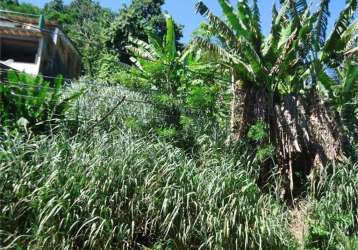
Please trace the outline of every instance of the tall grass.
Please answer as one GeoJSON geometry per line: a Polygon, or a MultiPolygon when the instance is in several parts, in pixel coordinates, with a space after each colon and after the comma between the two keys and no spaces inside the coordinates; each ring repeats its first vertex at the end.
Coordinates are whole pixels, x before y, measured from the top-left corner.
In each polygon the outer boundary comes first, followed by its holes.
{"type": "MultiPolygon", "coordinates": [[[[203,147],[199,156],[194,160],[181,150],[150,136],[138,136],[135,131],[126,125],[128,113],[140,115],[150,115],[150,108],[141,104],[129,103],[124,105],[112,116],[89,132],[85,129],[103,115],[124,91],[109,90],[113,98],[106,100],[100,98],[100,93],[93,91],[80,98],[76,107],[72,115],[91,119],[84,123],[75,136],[69,136],[67,128],[50,137],[46,136],[37,136],[5,130],[1,133],[0,152],[0,246],[4,249],[16,248],[41,249],[112,249],[125,248],[220,249],[287,249],[296,245],[287,229],[287,217],[283,207],[268,195],[261,193],[250,175],[250,165],[244,154],[236,160],[228,154],[219,153],[215,148],[203,147]]],[[[138,96],[126,92],[127,97],[132,99],[138,96]]]]}
{"type": "MultiPolygon", "coordinates": [[[[196,142],[200,148],[194,157],[148,131],[142,132],[138,123],[147,123],[156,115],[152,106],[141,102],[125,102],[101,123],[101,118],[115,106],[124,94],[131,101],[143,101],[143,96],[118,87],[108,88],[93,85],[77,102],[67,114],[68,119],[81,121],[81,127],[69,127],[68,123],[60,124],[55,134],[47,135],[31,134],[30,130],[21,132],[4,128],[0,128],[0,249],[7,249],[219,249],[299,249],[298,244],[290,232],[289,209],[273,197],[277,196],[274,190],[264,194],[256,184],[258,169],[249,152],[223,150],[216,141],[216,137],[225,138],[225,131],[215,135],[208,133],[197,137],[196,142]]],[[[330,178],[319,184],[317,189],[308,191],[308,201],[310,205],[305,220],[308,229],[304,244],[305,249],[357,249],[357,188],[358,164],[349,164],[335,168],[330,178]]],[[[75,86],[72,91],[76,92],[83,86],[75,86]]],[[[202,131],[199,124],[195,131],[202,131]]]]}
{"type": "Polygon", "coordinates": [[[311,202],[312,206],[309,217],[307,221],[309,231],[306,238],[306,244],[307,248],[318,249],[358,249],[358,163],[337,166],[333,171],[333,173],[320,184],[315,192],[311,192],[311,202]]]}

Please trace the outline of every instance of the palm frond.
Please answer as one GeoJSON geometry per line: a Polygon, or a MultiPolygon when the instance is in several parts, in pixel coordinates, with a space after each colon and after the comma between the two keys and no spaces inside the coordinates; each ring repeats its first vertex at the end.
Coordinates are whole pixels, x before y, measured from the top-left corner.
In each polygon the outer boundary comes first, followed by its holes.
{"type": "Polygon", "coordinates": [[[337,85],[337,82],[331,77],[323,70],[321,70],[317,75],[317,87],[319,91],[327,97],[329,98],[333,98],[333,86],[337,85]]]}
{"type": "Polygon", "coordinates": [[[308,5],[306,0],[287,0],[283,1],[280,1],[281,5],[281,7],[280,11],[277,16],[276,25],[280,22],[282,22],[283,18],[287,19],[287,23],[289,21],[294,23],[294,28],[300,28],[302,21],[302,17],[304,13],[308,10],[308,5]]]}
{"type": "Polygon", "coordinates": [[[295,50],[291,48],[294,47],[297,42],[298,31],[296,28],[291,34],[286,43],[281,54],[277,59],[275,64],[273,68],[271,69],[270,76],[274,76],[278,74],[283,71],[283,68],[288,66],[286,65],[290,64],[287,62],[292,58],[288,55],[291,54],[296,51],[295,50]]]}
{"type": "Polygon", "coordinates": [[[271,26],[271,30],[270,34],[272,35],[273,39],[278,40],[279,36],[280,28],[280,21],[277,21],[279,13],[276,6],[275,2],[274,1],[272,8],[272,17],[271,26]]]}
{"type": "MultiPolygon", "coordinates": [[[[255,24],[256,22],[258,26],[260,26],[260,16],[261,18],[260,11],[258,5],[258,0],[254,0],[253,3],[252,10],[251,10],[253,14],[253,20],[255,24]]],[[[258,28],[258,30],[261,30],[261,27],[258,28]]]]}
{"type": "Polygon", "coordinates": [[[129,38],[129,42],[133,44],[137,47],[140,47],[144,49],[153,55],[157,54],[156,53],[156,49],[150,44],[142,40],[135,38],[131,36],[129,38]]]}
{"type": "Polygon", "coordinates": [[[160,37],[152,31],[148,30],[147,33],[148,37],[148,41],[150,45],[151,46],[152,46],[155,52],[158,56],[159,57],[164,56],[165,52],[163,47],[162,45],[162,41],[160,37]]]}
{"type": "Polygon", "coordinates": [[[248,41],[242,38],[240,43],[242,48],[242,51],[236,53],[239,55],[243,55],[241,57],[246,59],[250,64],[254,72],[258,77],[261,76],[267,75],[266,69],[259,54],[256,51],[252,44],[248,41]]]}
{"type": "Polygon", "coordinates": [[[323,47],[326,40],[326,35],[328,23],[328,18],[330,17],[329,6],[330,0],[321,0],[320,6],[318,11],[317,12],[317,21],[315,27],[315,32],[317,41],[319,41],[320,46],[323,47]]]}
{"type": "Polygon", "coordinates": [[[218,17],[211,12],[206,6],[206,5],[202,3],[198,3],[197,7],[197,11],[207,18],[210,26],[210,31],[212,35],[217,36],[221,38],[227,43],[231,44],[232,46],[236,46],[237,44],[237,38],[235,34],[231,28],[223,21],[218,17]]]}
{"type": "Polygon", "coordinates": [[[224,14],[227,18],[230,24],[234,30],[236,34],[236,36],[243,36],[247,39],[250,40],[250,34],[246,26],[248,24],[243,21],[245,20],[241,20],[235,13],[233,8],[230,3],[226,0],[218,0],[224,14]]]}
{"type": "Polygon", "coordinates": [[[357,46],[353,48],[351,48],[345,51],[345,55],[347,56],[354,55],[352,54],[358,55],[358,46],[357,46]]]}
{"type": "Polygon", "coordinates": [[[279,40],[281,36],[280,33],[281,29],[285,26],[282,22],[283,17],[288,8],[288,5],[280,7],[282,8],[278,12],[275,2],[273,3],[272,12],[272,19],[271,30],[270,34],[265,40],[262,47],[262,54],[266,59],[270,59],[273,63],[277,56],[273,56],[277,54],[276,53],[278,45],[279,40]]]}
{"type": "Polygon", "coordinates": [[[201,48],[214,54],[215,55],[220,57],[223,61],[228,61],[226,62],[232,61],[233,56],[232,53],[229,52],[223,48],[215,44],[214,44],[207,40],[199,37],[195,37],[191,43],[191,46],[194,48],[201,48]]]}
{"type": "Polygon", "coordinates": [[[283,2],[280,9],[277,13],[276,17],[274,21],[274,26],[278,26],[284,22],[285,21],[285,17],[289,14],[290,8],[290,0],[287,0],[283,2]]]}
{"type": "Polygon", "coordinates": [[[271,33],[270,35],[266,37],[264,41],[261,50],[262,57],[266,59],[273,58],[274,48],[276,48],[275,43],[276,45],[277,41],[275,41],[273,36],[271,33]]]}
{"type": "Polygon", "coordinates": [[[299,50],[300,56],[305,60],[309,59],[307,57],[310,51],[312,51],[312,48],[317,48],[317,43],[313,37],[312,39],[312,34],[314,30],[314,24],[316,23],[317,19],[317,14],[309,15],[309,10],[305,10],[307,11],[302,15],[302,22],[300,27],[299,34],[297,41],[297,42],[299,46],[299,50]]]}
{"type": "Polygon", "coordinates": [[[276,5],[276,4],[274,1],[272,8],[272,24],[271,24],[272,26],[272,28],[275,23],[276,19],[278,15],[278,11],[276,5]]]}
{"type": "Polygon", "coordinates": [[[142,65],[140,63],[136,58],[132,57],[129,58],[130,60],[136,67],[142,71],[143,69],[142,65]]]}
{"type": "Polygon", "coordinates": [[[285,45],[286,45],[286,44],[289,39],[293,29],[293,27],[292,23],[289,23],[287,26],[282,29],[280,34],[280,38],[278,42],[277,48],[279,49],[285,45]]]}
{"type": "MultiPolygon", "coordinates": [[[[249,8],[247,0],[239,0],[241,1],[237,1],[237,7],[238,15],[240,22],[244,25],[244,29],[245,27],[248,31],[250,29],[249,25],[250,23],[251,9],[249,8]]],[[[226,2],[228,6],[231,6],[227,1],[226,2]]],[[[225,2],[224,0],[223,2],[225,2]]]]}
{"type": "Polygon", "coordinates": [[[343,82],[343,93],[349,95],[357,95],[358,91],[358,81],[357,83],[358,75],[358,70],[357,65],[349,64],[347,65],[345,76],[346,76],[343,82]]]}
{"type": "Polygon", "coordinates": [[[306,11],[308,7],[307,1],[305,0],[290,0],[291,4],[293,8],[294,13],[298,15],[297,18],[299,18],[305,11],[306,13],[306,11]]]}
{"type": "Polygon", "coordinates": [[[127,50],[128,51],[135,56],[140,58],[148,60],[153,61],[156,59],[156,54],[152,54],[151,52],[147,50],[143,47],[139,46],[137,47],[130,45],[129,45],[125,47],[127,50]]]}
{"type": "Polygon", "coordinates": [[[252,68],[251,65],[248,64],[244,62],[233,54],[221,47],[215,44],[214,44],[207,40],[199,37],[197,37],[192,41],[191,46],[192,46],[196,48],[202,48],[212,53],[213,53],[213,55],[217,56],[222,59],[221,60],[223,65],[229,68],[232,68],[236,66],[241,68],[245,70],[245,74],[250,77],[248,78],[255,79],[255,76],[256,77],[252,68]]]}
{"type": "Polygon", "coordinates": [[[199,1],[195,4],[195,8],[197,12],[198,13],[203,16],[206,16],[209,11],[210,11],[208,7],[201,1],[199,1]]]}
{"type": "Polygon", "coordinates": [[[327,61],[331,59],[337,59],[339,62],[339,55],[344,49],[347,45],[342,40],[342,36],[349,27],[352,21],[352,18],[357,9],[357,0],[347,0],[347,4],[345,9],[341,12],[339,17],[330,36],[325,44],[323,48],[322,59],[323,61],[327,61]]]}
{"type": "Polygon", "coordinates": [[[263,36],[261,30],[260,17],[260,13],[257,0],[254,0],[253,2],[253,6],[251,12],[251,18],[252,34],[254,34],[255,39],[254,43],[255,43],[256,50],[259,51],[262,44],[263,36]]]}
{"type": "Polygon", "coordinates": [[[342,35],[342,40],[345,45],[345,51],[353,49],[358,45],[357,43],[358,35],[358,20],[355,20],[347,29],[342,35]]]}

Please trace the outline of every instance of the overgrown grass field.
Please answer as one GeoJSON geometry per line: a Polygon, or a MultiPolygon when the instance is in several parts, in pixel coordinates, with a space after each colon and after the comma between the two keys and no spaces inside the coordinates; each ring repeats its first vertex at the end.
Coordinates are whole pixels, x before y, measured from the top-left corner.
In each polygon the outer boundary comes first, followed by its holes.
{"type": "MultiPolygon", "coordinates": [[[[204,1],[196,1],[194,8],[205,20],[192,34],[192,40],[187,44],[181,44],[182,27],[163,11],[164,0],[133,0],[129,6],[124,6],[117,12],[101,7],[98,1],[78,0],[65,3],[55,0],[41,8],[12,1],[0,1],[0,8],[39,14],[47,20],[57,20],[82,55],[83,68],[82,79],[74,81],[61,77],[33,76],[11,70],[0,70],[0,249],[212,249],[265,249],[358,250],[358,61],[357,53],[358,39],[357,0],[346,0],[344,9],[338,13],[332,31],[328,32],[331,1],[282,0],[273,5],[270,33],[263,32],[259,1],[239,1],[217,0],[223,15],[218,17],[204,1]]],[[[69,76],[59,68],[56,73],[69,76]]]]}
{"type": "Polygon", "coordinates": [[[357,202],[358,164],[351,162],[344,167],[336,166],[331,168],[334,173],[312,188],[307,186],[305,195],[304,226],[295,230],[308,230],[302,240],[294,237],[291,212],[292,208],[286,205],[275,191],[263,192],[257,185],[258,165],[248,151],[238,154],[219,146],[210,133],[196,138],[197,148],[195,156],[175,146],[150,131],[144,132],[138,128],[155,115],[150,104],[141,103],[142,96],[117,87],[107,87],[95,86],[80,97],[66,115],[68,122],[63,122],[55,129],[56,133],[45,135],[35,135],[24,128],[16,130],[1,128],[0,153],[0,244],[2,249],[177,249],[298,249],[303,246],[307,249],[358,249],[357,224],[357,202]],[[128,99],[104,121],[99,122],[124,95],[128,99]],[[76,120],[81,120],[79,129],[73,125],[76,120]]]}

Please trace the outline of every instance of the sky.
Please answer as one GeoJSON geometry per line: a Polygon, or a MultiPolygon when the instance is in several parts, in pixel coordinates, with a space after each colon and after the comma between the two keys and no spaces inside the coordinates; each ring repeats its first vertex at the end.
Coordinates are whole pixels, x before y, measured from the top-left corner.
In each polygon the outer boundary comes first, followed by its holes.
{"type": "MultiPolygon", "coordinates": [[[[194,6],[197,0],[166,0],[166,4],[163,6],[163,10],[167,11],[171,15],[177,23],[184,25],[184,33],[183,41],[187,42],[191,39],[191,34],[200,24],[204,19],[200,15],[195,13],[194,6]]],[[[260,0],[258,1],[261,14],[261,23],[264,34],[268,34],[270,30],[272,13],[272,7],[274,0],[260,0]]],[[[340,12],[345,6],[345,0],[332,0],[330,6],[331,17],[329,21],[329,31],[333,26],[340,12]]],[[[99,0],[98,2],[104,7],[112,9],[113,11],[117,11],[125,4],[130,4],[131,0],[99,0]]],[[[223,16],[217,0],[203,0],[217,16],[223,16]]],[[[46,0],[23,0],[19,2],[31,3],[38,6],[43,7],[45,3],[50,2],[46,0]]],[[[320,0],[313,0],[313,7],[318,6],[320,0]]],[[[235,0],[230,0],[234,5],[237,1],[235,0]]],[[[64,0],[67,5],[71,0],[64,0]]]]}

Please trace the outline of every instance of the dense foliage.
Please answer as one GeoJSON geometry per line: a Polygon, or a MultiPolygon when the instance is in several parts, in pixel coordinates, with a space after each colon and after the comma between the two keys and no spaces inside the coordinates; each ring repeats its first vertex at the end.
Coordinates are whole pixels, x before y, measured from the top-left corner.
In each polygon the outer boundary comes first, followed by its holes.
{"type": "MultiPolygon", "coordinates": [[[[121,62],[130,63],[129,57],[130,57],[125,48],[128,44],[129,37],[134,37],[141,40],[147,41],[147,32],[149,31],[161,38],[165,37],[166,29],[166,19],[164,14],[161,9],[162,5],[164,4],[164,0],[133,0],[129,6],[123,6],[110,27],[110,40],[108,41],[110,45],[119,55],[121,62]]],[[[179,41],[182,36],[181,27],[175,24],[175,31],[176,45],[181,46],[179,41]]]]}
{"type": "Polygon", "coordinates": [[[101,7],[99,3],[91,0],[75,0],[67,5],[61,0],[51,0],[42,9],[15,1],[0,1],[0,8],[29,13],[44,14],[47,19],[57,21],[83,54],[84,76],[65,85],[61,77],[49,82],[41,78],[10,71],[0,82],[0,249],[303,249],[358,249],[358,243],[358,127],[358,63],[357,59],[358,23],[354,18],[357,8],[357,0],[348,0],[330,35],[326,35],[330,0],[321,0],[318,9],[311,9],[306,0],[281,0],[278,7],[274,6],[271,32],[266,38],[261,31],[258,1],[239,0],[234,7],[226,0],[218,0],[224,14],[223,18],[216,17],[202,1],[198,1],[195,9],[207,19],[194,33],[194,40],[186,46],[180,43],[181,26],[161,10],[164,0],[137,0],[115,12],[101,7]]]}
{"type": "MultiPolygon", "coordinates": [[[[6,129],[1,133],[0,156],[0,204],[2,212],[0,218],[0,244],[5,247],[58,248],[126,248],[141,247],[184,249],[210,248],[241,249],[247,248],[278,249],[295,249],[297,244],[290,232],[291,217],[287,208],[272,194],[263,193],[256,184],[257,163],[250,161],[250,152],[241,151],[240,156],[233,150],[223,151],[215,146],[215,139],[208,139],[205,135],[200,137],[201,149],[193,159],[182,150],[151,136],[138,135],[130,122],[133,117],[147,123],[157,113],[149,104],[129,102],[119,108],[111,117],[88,133],[88,128],[110,110],[124,94],[128,100],[139,101],[144,97],[136,93],[131,93],[122,88],[114,87],[93,86],[86,94],[79,98],[68,115],[82,117],[83,122],[76,136],[70,136],[67,126],[61,127],[54,136],[33,136],[6,129]]],[[[357,165],[348,162],[346,166],[338,166],[335,174],[327,179],[311,192],[306,217],[307,229],[305,243],[309,250],[323,244],[338,249],[354,249],[357,239],[355,228],[357,217],[357,190],[356,185],[357,165]]]]}
{"type": "MultiPolygon", "coordinates": [[[[188,158],[183,151],[169,144],[147,138],[138,138],[124,125],[129,111],[150,115],[151,110],[146,109],[141,111],[134,105],[129,104],[120,108],[111,119],[88,135],[85,129],[72,139],[67,137],[65,130],[52,137],[32,138],[12,132],[5,132],[1,137],[7,144],[1,144],[0,198],[2,210],[1,216],[0,241],[3,247],[58,248],[128,248],[155,247],[159,248],[188,249],[225,247],[227,249],[238,247],[243,248],[288,248],[293,244],[293,240],[287,230],[285,212],[269,195],[262,194],[250,177],[251,167],[246,160],[244,154],[236,163],[230,155],[222,155],[209,148],[202,152],[197,161],[188,158]],[[114,130],[119,125],[123,127],[114,130]]],[[[102,116],[101,111],[102,102],[88,95],[83,97],[79,110],[84,117],[102,116]]],[[[112,87],[104,91],[113,96],[120,96],[124,93],[112,87]]],[[[135,95],[127,93],[128,98],[137,99],[135,95]]]]}
{"type": "Polygon", "coordinates": [[[225,129],[220,122],[219,110],[227,109],[219,99],[224,97],[225,86],[218,84],[215,80],[215,75],[218,71],[213,67],[202,63],[202,55],[199,53],[192,53],[191,51],[179,52],[176,45],[175,30],[174,20],[169,16],[166,26],[167,31],[163,39],[148,31],[149,43],[138,39],[129,39],[134,44],[126,47],[134,56],[129,59],[136,65],[129,70],[120,73],[118,77],[120,82],[123,82],[127,87],[145,94],[154,105],[158,114],[148,125],[157,132],[157,134],[172,140],[179,146],[190,151],[195,146],[196,140],[195,138],[196,134],[193,129],[196,123],[209,123],[209,129],[203,130],[198,134],[204,134],[213,129],[225,129]],[[200,68],[206,70],[205,80],[196,70],[200,68]]]}
{"type": "Polygon", "coordinates": [[[66,111],[69,109],[71,101],[79,96],[82,92],[74,93],[70,96],[65,98],[63,94],[64,81],[62,77],[60,76],[52,81],[46,81],[40,76],[35,77],[21,73],[17,73],[13,71],[9,71],[7,75],[7,81],[1,81],[0,88],[0,125],[9,127],[18,126],[27,129],[28,127],[33,129],[42,131],[51,126],[55,126],[58,121],[64,120],[66,111]]]}
{"type": "Polygon", "coordinates": [[[22,13],[33,14],[40,14],[41,11],[39,7],[33,5],[28,3],[24,3],[18,4],[20,3],[16,0],[1,0],[0,3],[0,9],[6,9],[4,10],[14,11],[22,13]]]}

